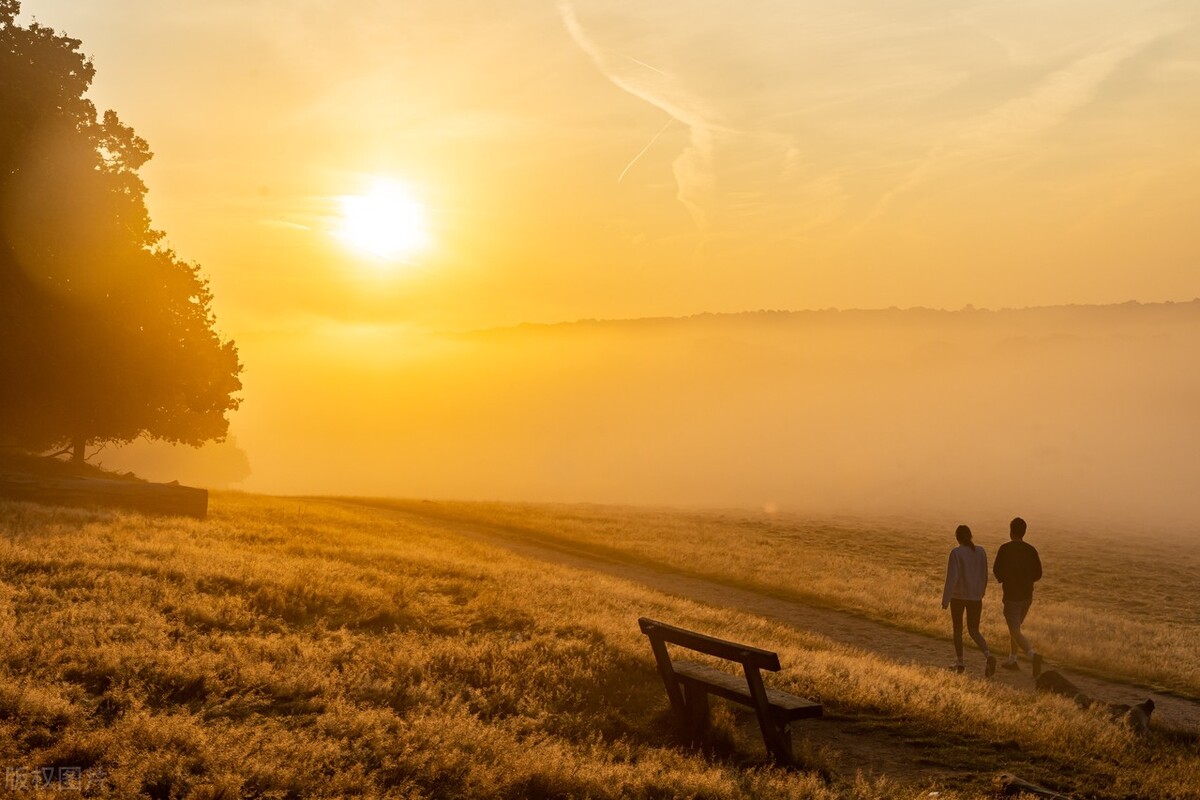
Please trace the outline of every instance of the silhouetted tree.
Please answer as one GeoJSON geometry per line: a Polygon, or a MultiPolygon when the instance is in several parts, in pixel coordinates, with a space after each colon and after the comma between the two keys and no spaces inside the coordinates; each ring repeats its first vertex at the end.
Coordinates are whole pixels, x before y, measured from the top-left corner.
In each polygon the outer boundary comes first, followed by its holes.
{"type": "Polygon", "coordinates": [[[0,0],[0,445],[30,449],[69,448],[78,461],[89,444],[129,440],[142,436],[195,445],[225,437],[228,412],[237,407],[241,365],[233,342],[222,342],[215,332],[209,288],[195,266],[161,245],[162,234],[151,227],[139,168],[152,156],[147,144],[111,110],[100,116],[85,95],[95,71],[79,48],[82,43],[39,24],[18,25],[19,0],[0,0]]]}

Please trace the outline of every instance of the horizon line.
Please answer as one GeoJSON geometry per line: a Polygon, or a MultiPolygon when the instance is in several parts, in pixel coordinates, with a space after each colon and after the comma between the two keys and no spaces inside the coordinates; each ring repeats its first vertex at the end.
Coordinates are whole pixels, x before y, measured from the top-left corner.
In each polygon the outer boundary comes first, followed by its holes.
{"type": "Polygon", "coordinates": [[[853,307],[844,308],[833,306],[821,308],[780,309],[765,308],[736,311],[703,311],[677,316],[666,315],[635,317],[589,317],[546,322],[526,321],[480,328],[434,331],[437,335],[462,336],[517,331],[521,329],[563,327],[582,325],[606,325],[640,323],[668,323],[701,319],[758,315],[790,315],[855,313],[872,314],[894,312],[927,312],[941,314],[984,313],[992,314],[1073,309],[1080,310],[1117,308],[1134,306],[1139,307],[1200,305],[1200,295],[1189,300],[1174,300],[1152,301],[1129,300],[1109,303],[1065,303],[1024,306],[1004,306],[997,308],[978,307],[970,303],[957,308],[921,306],[853,307]]]}

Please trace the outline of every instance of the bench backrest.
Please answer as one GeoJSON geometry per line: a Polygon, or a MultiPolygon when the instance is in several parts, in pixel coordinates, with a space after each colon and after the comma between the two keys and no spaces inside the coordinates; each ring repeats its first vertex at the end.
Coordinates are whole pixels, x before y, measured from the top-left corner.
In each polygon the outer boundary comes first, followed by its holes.
{"type": "Polygon", "coordinates": [[[781,667],[777,653],[750,646],[709,636],[648,618],[642,617],[638,621],[642,632],[651,638],[652,642],[656,639],[720,658],[740,663],[744,665],[770,671],[780,671],[781,667]]]}

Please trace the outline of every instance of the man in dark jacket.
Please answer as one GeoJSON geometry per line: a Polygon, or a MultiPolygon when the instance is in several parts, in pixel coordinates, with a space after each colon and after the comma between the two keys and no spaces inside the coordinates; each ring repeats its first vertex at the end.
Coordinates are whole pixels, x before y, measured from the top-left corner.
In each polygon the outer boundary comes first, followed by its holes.
{"type": "Polygon", "coordinates": [[[1033,584],[1042,577],[1042,567],[1037,550],[1032,546],[1024,542],[1027,525],[1023,518],[1017,517],[1010,522],[1010,541],[1000,546],[993,564],[993,574],[1003,586],[1004,616],[1010,632],[1010,655],[1001,667],[1010,670],[1020,670],[1017,661],[1018,647],[1031,659],[1034,678],[1040,675],[1043,657],[1034,651],[1020,629],[1032,604],[1033,584]]]}

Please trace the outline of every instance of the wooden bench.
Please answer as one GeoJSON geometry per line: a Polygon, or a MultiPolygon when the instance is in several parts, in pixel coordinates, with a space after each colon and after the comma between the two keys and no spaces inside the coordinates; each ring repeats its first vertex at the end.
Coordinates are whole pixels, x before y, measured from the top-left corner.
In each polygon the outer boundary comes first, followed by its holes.
{"type": "Polygon", "coordinates": [[[686,730],[693,735],[701,734],[708,725],[708,695],[712,694],[754,709],[768,753],[782,766],[793,763],[790,722],[799,719],[823,716],[823,709],[820,703],[763,686],[760,670],[779,671],[781,667],[777,653],[709,636],[643,617],[638,620],[642,632],[648,637],[673,710],[686,730]],[[744,673],[744,679],[696,662],[671,659],[666,648],[667,643],[740,664],[744,673]]]}

